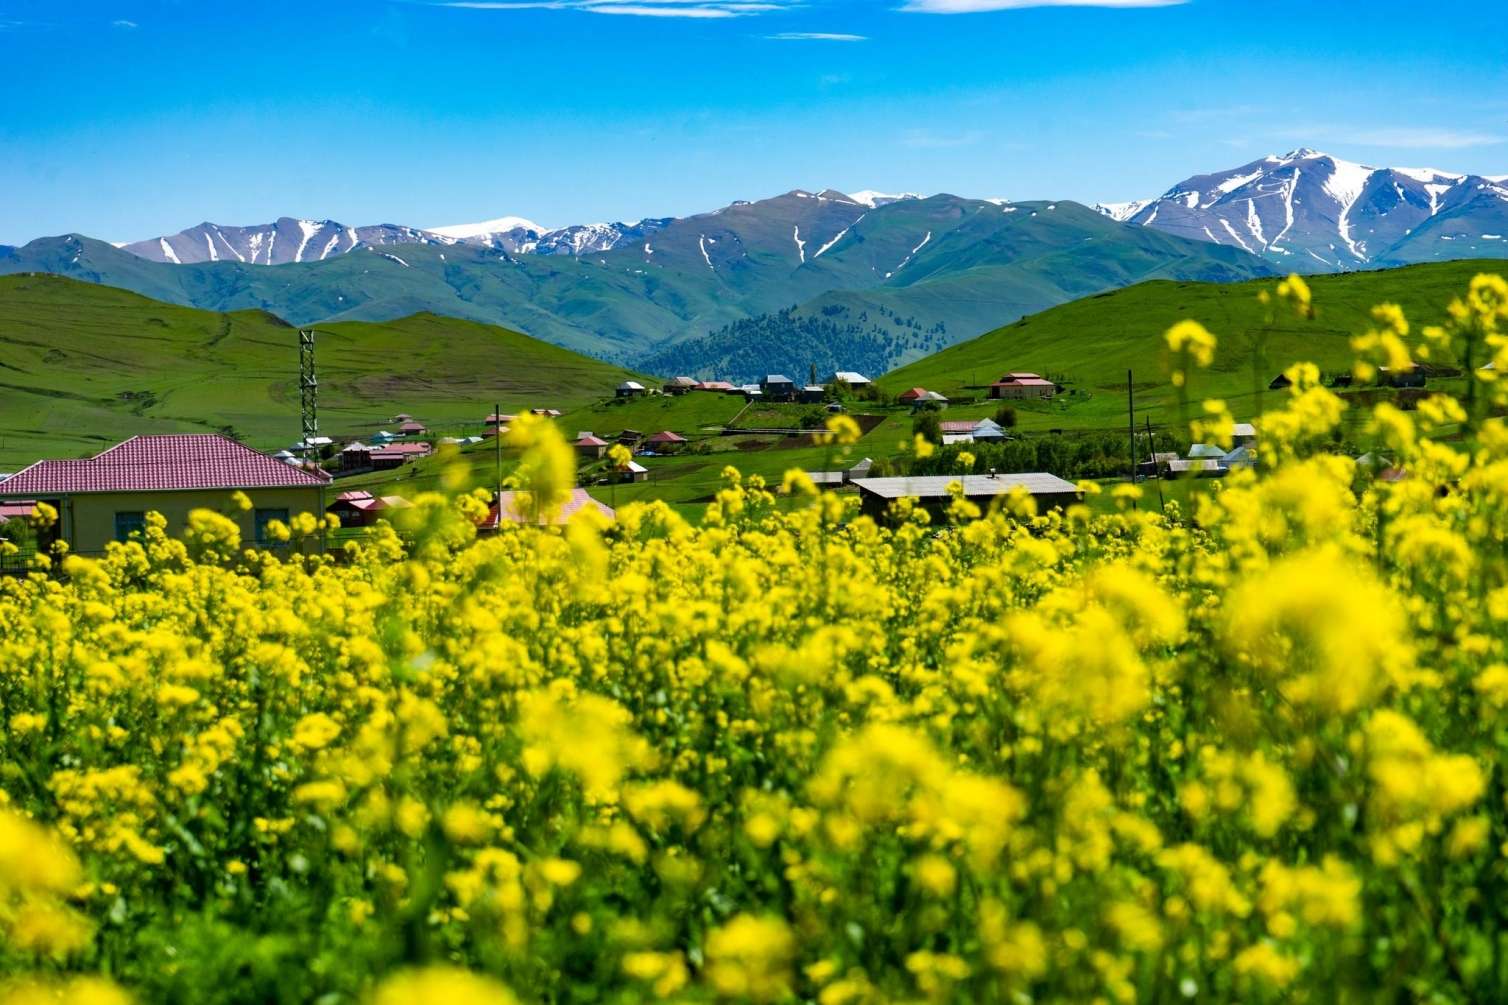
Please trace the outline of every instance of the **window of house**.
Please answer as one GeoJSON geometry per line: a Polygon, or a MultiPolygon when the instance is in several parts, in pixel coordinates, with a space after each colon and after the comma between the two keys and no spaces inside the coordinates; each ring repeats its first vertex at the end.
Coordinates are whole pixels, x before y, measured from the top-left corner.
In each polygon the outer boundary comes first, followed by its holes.
{"type": "Polygon", "coordinates": [[[261,545],[281,543],[272,540],[267,533],[267,525],[273,521],[278,521],[286,525],[289,523],[290,513],[287,508],[257,508],[254,513],[255,542],[261,545]]]}
{"type": "Polygon", "coordinates": [[[114,518],[115,540],[119,542],[127,542],[133,534],[140,535],[144,531],[145,523],[145,515],[143,511],[121,511],[116,513],[114,518]]]}

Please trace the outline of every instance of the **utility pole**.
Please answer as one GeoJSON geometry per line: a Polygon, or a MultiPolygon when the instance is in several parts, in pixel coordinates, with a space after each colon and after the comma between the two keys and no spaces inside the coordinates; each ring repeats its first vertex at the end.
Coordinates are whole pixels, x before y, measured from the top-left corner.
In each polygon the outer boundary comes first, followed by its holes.
{"type": "Polygon", "coordinates": [[[502,441],[502,424],[500,408],[500,403],[495,402],[493,417],[494,421],[493,425],[495,442],[495,456],[496,494],[495,503],[498,515],[498,528],[500,532],[502,518],[501,503],[501,495],[503,488],[502,464],[503,460],[502,441]]]}
{"type": "Polygon", "coordinates": [[[1156,459],[1157,454],[1150,420],[1150,416],[1146,416],[1146,422],[1149,450],[1149,457],[1153,460],[1154,474],[1158,486],[1160,510],[1165,517],[1165,500],[1161,483],[1161,476],[1160,467],[1156,459]]]}
{"type": "Polygon", "coordinates": [[[1137,470],[1137,455],[1135,439],[1134,412],[1134,394],[1132,370],[1128,369],[1127,374],[1128,408],[1128,428],[1131,468],[1131,482],[1135,485],[1137,470]]]}
{"type": "Polygon", "coordinates": [[[312,441],[318,434],[317,403],[318,382],[316,374],[314,329],[299,330],[300,372],[300,397],[302,440],[302,453],[306,462],[314,449],[312,441]]]}

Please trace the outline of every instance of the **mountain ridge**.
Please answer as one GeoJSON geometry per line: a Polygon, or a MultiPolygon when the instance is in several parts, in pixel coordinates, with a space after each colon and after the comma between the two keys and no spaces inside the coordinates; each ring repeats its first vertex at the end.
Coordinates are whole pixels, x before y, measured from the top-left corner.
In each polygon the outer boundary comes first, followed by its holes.
{"type": "Polygon", "coordinates": [[[1116,220],[1243,249],[1290,270],[1313,273],[1476,257],[1508,258],[1508,185],[1500,177],[1465,174],[1430,168],[1375,168],[1308,148],[1300,148],[1281,155],[1270,155],[1232,169],[1187,178],[1153,199],[1101,204],[1096,208],[1116,220]]]}

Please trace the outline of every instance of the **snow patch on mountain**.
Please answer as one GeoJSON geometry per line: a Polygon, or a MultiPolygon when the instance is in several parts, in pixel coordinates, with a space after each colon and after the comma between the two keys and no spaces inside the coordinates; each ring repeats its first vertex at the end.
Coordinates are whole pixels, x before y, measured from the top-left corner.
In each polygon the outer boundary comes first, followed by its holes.
{"type": "Polygon", "coordinates": [[[1130,219],[1155,200],[1149,199],[1142,199],[1123,202],[1097,203],[1093,208],[1102,214],[1121,223],[1130,219]]]}
{"type": "Polygon", "coordinates": [[[505,216],[477,223],[461,224],[427,228],[427,232],[459,240],[491,236],[517,230],[526,230],[541,234],[547,232],[545,228],[525,218],[517,216],[505,216]]]}
{"type": "Polygon", "coordinates": [[[848,198],[859,205],[872,209],[897,202],[915,200],[922,198],[918,193],[885,193],[872,190],[865,190],[848,194],[848,198]]]}

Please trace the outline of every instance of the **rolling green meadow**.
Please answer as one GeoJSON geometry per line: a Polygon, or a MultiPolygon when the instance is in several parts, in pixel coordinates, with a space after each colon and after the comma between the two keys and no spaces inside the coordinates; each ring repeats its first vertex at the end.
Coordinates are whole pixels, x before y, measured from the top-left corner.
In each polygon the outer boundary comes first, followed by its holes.
{"type": "MultiPolygon", "coordinates": [[[[297,330],[263,311],[214,312],[169,305],[133,293],[50,275],[0,276],[0,471],[11,471],[40,458],[88,456],[132,434],[213,431],[228,427],[255,448],[275,450],[300,439],[297,330]]],[[[478,429],[496,401],[506,410],[535,407],[574,408],[603,398],[631,372],[510,331],[475,322],[422,314],[387,322],[341,322],[318,326],[317,345],[321,431],[334,437],[370,435],[398,412],[409,412],[439,430],[468,425],[478,429]]]]}
{"type": "MultiPolygon", "coordinates": [[[[818,470],[846,466],[863,457],[902,462],[914,437],[911,408],[892,403],[895,394],[916,385],[953,398],[942,419],[993,417],[1004,403],[1015,409],[1018,435],[1082,437],[1125,431],[1127,369],[1134,371],[1136,428],[1167,429],[1176,419],[1162,319],[1183,316],[1199,321],[1221,338],[1218,359],[1190,388],[1191,401],[1222,397],[1240,420],[1279,397],[1264,388],[1283,360],[1307,358],[1336,373],[1350,365],[1350,337],[1367,328],[1371,304],[1396,301],[1418,327],[1439,321],[1450,292],[1497,263],[1464,261],[1313,278],[1317,313],[1312,320],[1275,319],[1256,297],[1271,281],[1232,283],[1148,282],[1043,311],[879,377],[880,401],[848,401],[851,412],[867,416],[865,436],[842,456],[801,438],[736,430],[809,426],[820,406],[766,403],[748,407],[740,396],[709,393],[615,399],[612,388],[634,375],[653,388],[659,381],[498,327],[424,313],[388,322],[337,322],[318,326],[321,432],[339,438],[368,436],[400,411],[413,414],[439,435],[479,434],[495,400],[506,412],[546,406],[562,410],[559,427],[571,438],[586,430],[611,440],[627,429],[649,435],[668,428],[692,441],[679,454],[639,459],[651,472],[645,482],[589,486],[609,505],[658,498],[691,517],[722,487],[722,469],[730,464],[776,484],[790,467],[818,470]],[[1048,401],[991,402],[985,385],[1007,370],[1039,371],[1067,386],[1067,392],[1048,401]]],[[[296,331],[265,311],[212,312],[160,303],[137,294],[39,273],[0,277],[0,470],[14,470],[41,457],[85,456],[135,433],[230,430],[258,449],[276,450],[298,438],[296,331]]],[[[444,460],[437,458],[341,480],[341,486],[412,494],[438,485],[444,460]]],[[[499,469],[493,446],[486,442],[462,450],[475,484],[491,485],[499,469]]],[[[599,463],[582,470],[588,482],[606,473],[599,463]]]]}

